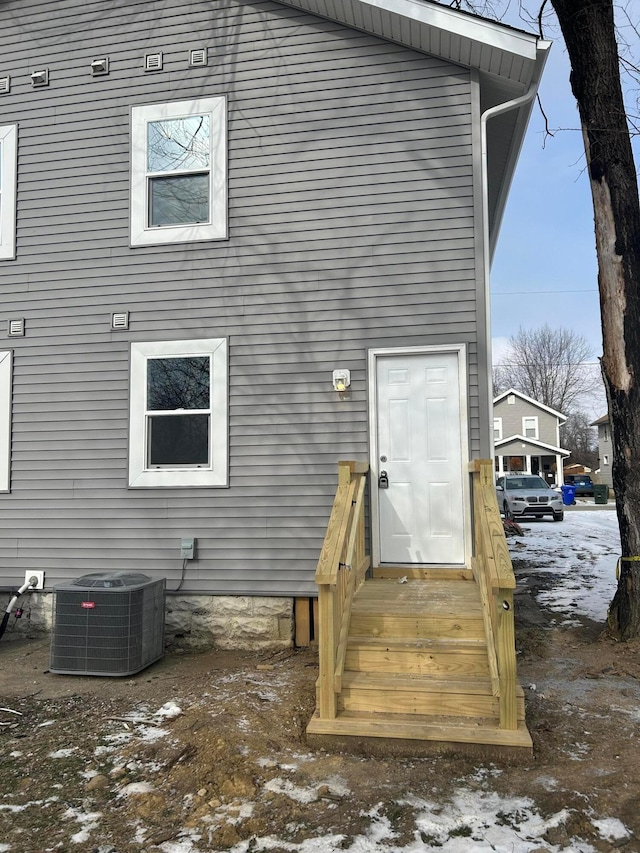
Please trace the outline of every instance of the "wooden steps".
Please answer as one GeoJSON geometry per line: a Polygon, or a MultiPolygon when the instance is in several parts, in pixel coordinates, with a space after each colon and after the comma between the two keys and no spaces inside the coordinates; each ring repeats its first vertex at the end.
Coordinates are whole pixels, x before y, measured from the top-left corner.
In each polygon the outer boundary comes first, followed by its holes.
{"type": "Polygon", "coordinates": [[[530,753],[532,746],[531,738],[524,722],[519,722],[517,731],[507,731],[499,728],[494,720],[454,721],[448,718],[444,721],[427,717],[406,716],[395,714],[373,714],[365,715],[361,713],[345,712],[334,720],[321,720],[315,713],[307,730],[309,734],[335,736],[347,735],[356,738],[374,738],[397,739],[426,742],[437,742],[440,746],[460,744],[467,744],[471,746],[484,745],[522,748],[530,753]]]}
{"type": "MultiPolygon", "coordinates": [[[[354,711],[420,715],[424,716],[435,715],[453,717],[497,719],[499,712],[498,698],[493,694],[487,677],[447,678],[399,675],[394,673],[344,672],[342,683],[342,690],[338,700],[339,711],[354,711]]],[[[518,696],[518,719],[524,719],[524,697],[521,689],[518,696]]]]}
{"type": "Polygon", "coordinates": [[[427,569],[376,569],[377,577],[366,580],[354,597],[344,659],[344,670],[340,679],[335,719],[320,719],[316,712],[309,725],[308,733],[314,735],[351,736],[361,738],[385,738],[457,744],[481,744],[532,749],[531,739],[524,723],[524,698],[522,688],[517,688],[517,729],[508,730],[499,728],[500,710],[495,681],[491,680],[488,648],[479,589],[470,572],[462,569],[437,569],[430,575],[427,569]]]}

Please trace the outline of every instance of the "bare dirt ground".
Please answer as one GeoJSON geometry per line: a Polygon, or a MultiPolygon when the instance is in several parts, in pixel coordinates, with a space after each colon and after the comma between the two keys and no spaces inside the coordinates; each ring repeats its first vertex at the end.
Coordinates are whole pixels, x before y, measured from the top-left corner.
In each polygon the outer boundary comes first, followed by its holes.
{"type": "MultiPolygon", "coordinates": [[[[527,697],[527,720],[535,745],[534,759],[518,766],[455,755],[410,759],[364,757],[312,749],[305,743],[305,726],[314,708],[315,650],[252,654],[213,651],[197,654],[173,652],[138,676],[124,679],[53,675],[48,672],[48,639],[0,641],[0,852],[79,851],[97,853],[187,853],[191,851],[349,849],[356,838],[371,836],[372,814],[394,830],[393,849],[414,842],[416,850],[437,850],[444,841],[419,830],[407,798],[423,797],[446,805],[456,788],[533,799],[542,816],[566,814],[547,829],[535,850],[574,850],[577,837],[598,851],[640,851],[640,645],[618,645],[601,636],[601,627],[582,619],[574,628],[558,627],[556,616],[538,607],[534,594],[544,584],[553,583],[553,576],[528,573],[526,586],[516,594],[520,678],[527,697]],[[619,818],[631,834],[619,840],[606,840],[594,828],[593,818],[619,818]],[[330,846],[313,847],[313,839],[332,837],[330,846]]],[[[518,822],[518,813],[498,814],[496,820],[518,822]]],[[[474,846],[469,838],[467,850],[499,848],[474,846]]]]}

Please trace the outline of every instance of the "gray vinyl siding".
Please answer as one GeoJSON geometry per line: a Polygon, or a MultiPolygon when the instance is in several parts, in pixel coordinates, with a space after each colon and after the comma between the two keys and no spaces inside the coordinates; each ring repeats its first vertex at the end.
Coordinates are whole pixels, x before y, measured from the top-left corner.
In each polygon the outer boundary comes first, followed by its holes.
{"type": "Polygon", "coordinates": [[[338,459],[368,460],[367,348],[467,344],[470,451],[479,452],[477,277],[470,72],[270,2],[89,2],[23,3],[11,0],[0,7],[0,74],[11,74],[12,91],[0,99],[0,123],[19,123],[17,260],[0,263],[3,326],[9,318],[25,317],[26,336],[4,341],[14,352],[11,494],[0,496],[0,572],[4,583],[19,580],[28,569],[45,569],[47,587],[91,571],[131,569],[167,576],[169,590],[181,579],[180,537],[198,537],[198,559],[188,565],[183,591],[229,594],[308,594],[336,486],[338,459]],[[127,485],[130,342],[225,337],[229,340],[229,489],[129,489],[127,485]],[[129,248],[129,107],[212,95],[228,96],[229,239],[220,242],[129,248]],[[335,367],[349,367],[353,384],[347,399],[340,401],[330,385],[335,367]],[[208,46],[209,67],[187,69],[188,49],[208,46]],[[38,67],[49,67],[51,84],[46,89],[32,89],[28,74],[38,67]],[[108,77],[90,78],[89,62],[107,54],[112,69],[108,77]],[[111,311],[130,311],[130,331],[110,331],[111,311]],[[143,73],[144,53],[163,51],[163,71],[143,73]]]}
{"type": "Polygon", "coordinates": [[[597,425],[598,435],[598,453],[599,457],[598,461],[599,471],[596,481],[613,488],[612,469],[612,465],[613,451],[611,437],[611,429],[609,423],[597,425]]]}
{"type": "Polygon", "coordinates": [[[558,418],[547,412],[516,396],[514,404],[508,404],[506,397],[494,406],[494,417],[502,417],[502,436],[504,440],[513,435],[524,435],[522,417],[538,417],[538,440],[554,447],[558,446],[558,418]]]}

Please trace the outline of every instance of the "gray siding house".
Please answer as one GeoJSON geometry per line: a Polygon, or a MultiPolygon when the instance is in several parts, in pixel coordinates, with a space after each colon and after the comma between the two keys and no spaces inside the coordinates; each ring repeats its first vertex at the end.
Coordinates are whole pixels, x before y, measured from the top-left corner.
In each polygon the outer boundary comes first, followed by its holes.
{"type": "Polygon", "coordinates": [[[596,473],[596,482],[606,485],[611,489],[613,488],[612,469],[613,447],[612,449],[611,431],[608,413],[593,421],[591,426],[596,426],[598,431],[598,470],[596,473]]]}
{"type": "Polygon", "coordinates": [[[570,452],[560,446],[560,428],[567,420],[566,416],[512,388],[495,397],[493,406],[494,452],[496,472],[500,475],[512,471],[539,474],[548,482],[563,486],[563,460],[569,457],[570,452]]]}
{"type": "Polygon", "coordinates": [[[488,272],[510,184],[549,45],[535,36],[424,0],[210,0],[110,2],[6,0],[0,7],[0,267],[2,298],[0,361],[0,584],[15,587],[33,570],[44,571],[44,592],[89,572],[132,570],[167,578],[168,610],[184,615],[176,630],[235,645],[290,641],[294,598],[315,596],[314,572],[335,492],[339,459],[366,461],[371,467],[367,527],[374,563],[467,564],[471,555],[468,461],[492,456],[488,272]],[[425,501],[446,508],[423,538],[425,501]],[[195,539],[194,559],[182,559],[182,540],[195,539]],[[383,470],[392,487],[379,499],[383,470]]]}

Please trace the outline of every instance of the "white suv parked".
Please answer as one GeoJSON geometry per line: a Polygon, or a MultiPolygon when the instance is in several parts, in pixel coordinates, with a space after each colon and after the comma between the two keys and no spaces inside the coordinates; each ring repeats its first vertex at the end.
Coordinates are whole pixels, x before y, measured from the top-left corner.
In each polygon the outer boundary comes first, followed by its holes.
{"type": "Polygon", "coordinates": [[[562,521],[564,517],[564,510],[561,495],[553,489],[539,476],[527,474],[520,475],[514,474],[499,477],[496,483],[496,491],[499,509],[508,518],[527,516],[541,517],[547,515],[551,515],[554,521],[562,521]]]}

